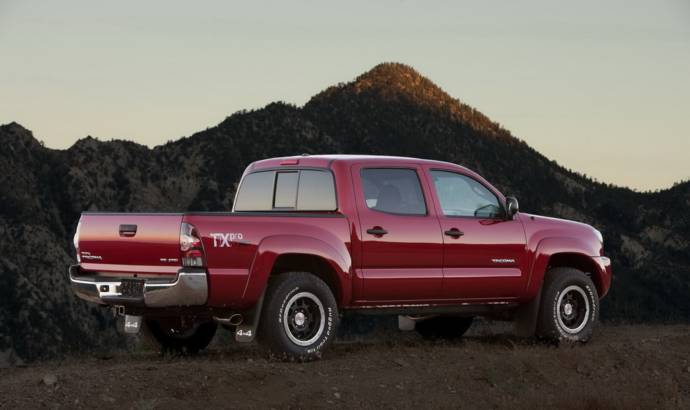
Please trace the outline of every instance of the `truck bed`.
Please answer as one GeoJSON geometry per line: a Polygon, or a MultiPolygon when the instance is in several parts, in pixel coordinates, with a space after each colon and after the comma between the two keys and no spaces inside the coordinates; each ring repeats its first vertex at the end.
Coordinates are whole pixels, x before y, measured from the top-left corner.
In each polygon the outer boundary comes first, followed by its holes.
{"type": "MultiPolygon", "coordinates": [[[[193,286],[199,286],[199,272],[203,273],[205,295],[201,304],[211,307],[239,307],[249,305],[258,298],[265,283],[251,281],[252,270],[265,274],[254,262],[262,254],[261,245],[279,242],[281,236],[302,237],[322,242],[325,247],[335,243],[346,244],[347,248],[339,252],[349,255],[350,233],[346,217],[340,213],[270,212],[205,212],[201,213],[83,213],[76,241],[80,264],[69,270],[78,283],[82,296],[88,289],[87,301],[115,304],[119,297],[124,297],[124,284],[134,280],[141,281],[145,294],[177,283],[182,275],[191,272],[195,275],[193,286]],[[184,255],[180,246],[182,224],[191,224],[200,238],[204,261],[202,266],[183,266],[184,255]]],[[[202,296],[196,296],[193,299],[197,305],[202,296]]]]}

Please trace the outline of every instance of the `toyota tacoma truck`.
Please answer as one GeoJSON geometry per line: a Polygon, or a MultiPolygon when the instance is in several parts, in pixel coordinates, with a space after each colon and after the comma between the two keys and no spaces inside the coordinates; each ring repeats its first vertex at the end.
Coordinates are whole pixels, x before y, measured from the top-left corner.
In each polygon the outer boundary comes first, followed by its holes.
{"type": "Polygon", "coordinates": [[[209,344],[219,324],[233,331],[238,342],[257,340],[275,354],[289,359],[306,360],[318,358],[335,336],[341,313],[348,310],[362,313],[398,315],[401,330],[416,330],[428,337],[461,337],[476,316],[514,320],[522,333],[558,341],[586,342],[592,335],[600,304],[611,284],[611,264],[603,252],[602,234],[587,224],[519,212],[516,198],[506,197],[477,173],[453,163],[400,157],[332,155],[307,155],[261,160],[248,165],[241,179],[231,212],[141,213],[82,213],[74,239],[78,263],[69,268],[70,284],[78,297],[113,309],[128,334],[144,330],[163,348],[195,353],[209,344]]]}

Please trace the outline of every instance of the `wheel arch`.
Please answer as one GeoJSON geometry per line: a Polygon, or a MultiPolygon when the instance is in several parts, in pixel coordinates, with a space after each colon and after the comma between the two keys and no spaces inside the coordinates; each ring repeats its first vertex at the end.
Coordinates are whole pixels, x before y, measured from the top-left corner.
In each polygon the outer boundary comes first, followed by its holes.
{"type": "Polygon", "coordinates": [[[591,278],[595,285],[600,296],[604,294],[605,287],[602,273],[598,265],[594,259],[598,252],[597,247],[582,240],[577,238],[568,237],[564,238],[560,237],[542,239],[536,248],[527,288],[526,297],[531,298],[537,295],[544,281],[546,275],[549,270],[559,267],[569,267],[580,270],[591,278]]]}
{"type": "Polygon", "coordinates": [[[318,277],[326,283],[331,290],[340,307],[342,300],[342,287],[338,273],[328,261],[322,257],[313,254],[301,253],[289,253],[278,255],[268,278],[290,272],[305,272],[318,277]]]}
{"type": "Polygon", "coordinates": [[[320,239],[301,235],[276,235],[264,239],[259,245],[249,272],[249,276],[244,294],[244,301],[257,301],[271,276],[293,271],[308,272],[322,279],[331,289],[339,306],[347,305],[351,298],[351,260],[349,252],[345,245],[338,242],[332,245],[320,239]]]}
{"type": "Polygon", "coordinates": [[[599,295],[601,295],[603,288],[602,279],[598,273],[597,265],[590,256],[579,253],[565,252],[561,252],[550,256],[546,271],[547,273],[554,268],[563,267],[573,268],[583,272],[592,279],[599,295]]]}

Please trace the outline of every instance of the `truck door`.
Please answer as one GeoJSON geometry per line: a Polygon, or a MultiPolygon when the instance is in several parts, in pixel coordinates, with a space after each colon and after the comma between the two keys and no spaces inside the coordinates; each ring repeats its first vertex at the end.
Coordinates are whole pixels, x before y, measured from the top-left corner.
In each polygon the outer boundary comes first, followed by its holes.
{"type": "Polygon", "coordinates": [[[429,169],[427,174],[436,194],[437,212],[443,234],[444,248],[444,262],[443,297],[449,299],[489,299],[504,300],[518,297],[526,286],[526,242],[524,228],[518,218],[506,219],[503,205],[496,193],[479,180],[468,174],[463,174],[456,170],[429,169]]]}
{"type": "Polygon", "coordinates": [[[362,252],[362,263],[357,273],[362,284],[360,300],[376,302],[400,302],[438,299],[442,288],[442,261],[443,253],[441,232],[432,201],[428,184],[422,177],[422,169],[414,164],[390,166],[384,162],[379,166],[370,163],[365,165],[354,165],[351,172],[355,190],[360,229],[359,236],[362,252]]]}

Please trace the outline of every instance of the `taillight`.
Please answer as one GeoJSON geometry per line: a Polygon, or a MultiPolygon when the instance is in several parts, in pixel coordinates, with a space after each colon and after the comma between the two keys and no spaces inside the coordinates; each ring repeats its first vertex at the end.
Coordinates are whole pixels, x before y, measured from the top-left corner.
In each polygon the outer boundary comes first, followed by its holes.
{"type": "Polygon", "coordinates": [[[180,249],[182,256],[182,265],[185,267],[201,267],[205,266],[205,258],[202,241],[196,229],[193,225],[186,223],[182,223],[180,233],[180,249]]]}
{"type": "Polygon", "coordinates": [[[81,224],[81,219],[78,223],[75,234],[73,238],[73,243],[76,253],[76,255],[78,263],[81,263],[81,261],[79,249],[79,236],[81,224]]]}

